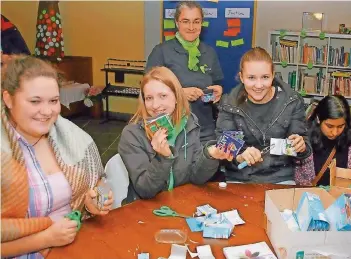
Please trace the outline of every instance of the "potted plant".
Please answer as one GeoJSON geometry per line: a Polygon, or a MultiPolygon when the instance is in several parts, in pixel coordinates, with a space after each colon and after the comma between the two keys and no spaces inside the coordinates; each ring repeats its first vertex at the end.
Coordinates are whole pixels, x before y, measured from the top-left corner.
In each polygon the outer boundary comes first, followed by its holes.
{"type": "Polygon", "coordinates": [[[86,89],[85,91],[85,95],[84,104],[88,107],[90,108],[90,112],[92,117],[96,119],[100,119],[102,114],[103,109],[102,100],[102,96],[101,91],[102,93],[102,88],[100,87],[93,86],[91,87],[86,89]]]}

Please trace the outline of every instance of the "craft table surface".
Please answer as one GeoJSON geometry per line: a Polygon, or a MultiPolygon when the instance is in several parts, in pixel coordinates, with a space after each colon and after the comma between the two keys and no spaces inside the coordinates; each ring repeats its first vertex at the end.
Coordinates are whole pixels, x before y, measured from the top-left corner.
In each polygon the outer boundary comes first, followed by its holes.
{"type": "MultiPolygon", "coordinates": [[[[149,200],[139,200],[110,212],[107,216],[92,218],[83,222],[82,226],[73,243],[64,247],[53,248],[49,254],[47,259],[62,258],[102,258],[135,259],[140,252],[150,253],[150,259],[161,257],[169,258],[172,244],[160,244],[155,241],[155,233],[161,229],[181,229],[188,233],[187,243],[192,252],[196,252],[196,246],[209,244],[216,259],[224,258],[223,247],[248,244],[264,241],[272,248],[264,229],[264,207],[265,191],[271,189],[287,188],[286,186],[267,184],[228,184],[227,189],[220,189],[217,183],[209,183],[204,186],[185,185],[177,188],[170,192],[166,191],[159,194],[154,198],[149,200]],[[234,228],[233,235],[228,239],[211,239],[202,237],[202,232],[190,232],[185,219],[176,217],[157,217],[151,212],[161,206],[168,206],[179,213],[191,216],[196,211],[196,207],[205,204],[209,204],[220,212],[237,209],[245,224],[234,228]]],[[[188,253],[187,258],[191,258],[188,253]]]]}

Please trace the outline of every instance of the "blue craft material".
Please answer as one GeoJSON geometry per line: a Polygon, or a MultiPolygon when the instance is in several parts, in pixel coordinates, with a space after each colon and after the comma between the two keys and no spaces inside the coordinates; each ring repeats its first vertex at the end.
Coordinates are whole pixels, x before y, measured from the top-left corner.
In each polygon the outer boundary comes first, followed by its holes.
{"type": "Polygon", "coordinates": [[[226,219],[225,219],[220,223],[210,224],[208,225],[204,224],[203,235],[203,237],[210,238],[214,238],[227,239],[229,238],[231,234],[233,229],[233,225],[226,219]]]}
{"type": "Polygon", "coordinates": [[[216,147],[223,150],[225,152],[227,152],[227,150],[230,150],[231,154],[235,157],[237,156],[240,150],[243,146],[245,142],[238,136],[242,136],[238,133],[239,134],[234,134],[234,133],[230,131],[226,131],[218,138],[217,142],[216,147]]]}
{"type": "Polygon", "coordinates": [[[186,218],[186,221],[192,233],[193,232],[199,232],[203,231],[203,224],[205,217],[197,217],[195,218],[186,218]]]}
{"type": "Polygon", "coordinates": [[[338,231],[351,231],[351,209],[350,198],[346,195],[342,194],[339,198],[335,200],[333,204],[325,211],[331,223],[331,227],[332,231],[334,229],[338,231]]]}
{"type": "Polygon", "coordinates": [[[221,214],[211,215],[210,217],[206,218],[203,224],[203,237],[210,238],[219,238],[228,239],[230,236],[234,227],[226,217],[225,217],[222,212],[221,214]]]}
{"type": "Polygon", "coordinates": [[[217,210],[212,207],[208,204],[200,206],[199,207],[198,205],[196,214],[201,215],[209,216],[212,215],[217,214],[217,210]]]}
{"type": "Polygon", "coordinates": [[[322,203],[318,195],[308,192],[304,192],[299,202],[296,212],[296,218],[299,225],[301,231],[325,231],[329,230],[330,226],[329,222],[322,203]]]}
{"type": "Polygon", "coordinates": [[[206,103],[211,102],[215,100],[215,96],[213,90],[211,89],[205,89],[203,90],[204,94],[201,98],[202,101],[206,103]]]}
{"type": "Polygon", "coordinates": [[[138,259],[149,259],[149,253],[141,253],[139,254],[138,255],[138,259]]]}

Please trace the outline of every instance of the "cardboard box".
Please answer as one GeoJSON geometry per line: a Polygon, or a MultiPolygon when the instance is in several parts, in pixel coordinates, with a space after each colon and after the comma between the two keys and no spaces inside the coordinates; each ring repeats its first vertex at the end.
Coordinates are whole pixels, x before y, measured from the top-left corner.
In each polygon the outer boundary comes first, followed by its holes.
{"type": "Polygon", "coordinates": [[[345,256],[341,258],[351,258],[351,232],[347,231],[327,231],[323,232],[303,231],[292,232],[288,227],[280,213],[285,209],[289,209],[295,211],[302,195],[305,192],[310,192],[319,195],[326,210],[342,193],[351,193],[351,189],[337,187],[333,187],[329,193],[323,189],[319,188],[298,188],[275,190],[266,191],[265,206],[265,212],[267,219],[266,231],[279,259],[302,258],[316,258],[317,254],[326,256],[317,258],[331,258],[330,255],[337,256],[345,256]]]}

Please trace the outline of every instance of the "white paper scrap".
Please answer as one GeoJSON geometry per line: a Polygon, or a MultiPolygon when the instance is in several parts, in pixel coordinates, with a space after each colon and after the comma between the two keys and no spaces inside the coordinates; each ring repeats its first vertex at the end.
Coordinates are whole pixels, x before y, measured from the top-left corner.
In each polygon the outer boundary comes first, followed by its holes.
{"type": "Polygon", "coordinates": [[[171,254],[168,259],[186,259],[186,255],[188,250],[187,251],[187,246],[183,246],[176,244],[172,244],[171,250],[171,254]]]}
{"type": "Polygon", "coordinates": [[[201,259],[215,259],[215,258],[212,253],[210,245],[206,245],[202,246],[197,246],[198,257],[201,259]]]}
{"type": "Polygon", "coordinates": [[[231,222],[231,224],[235,226],[236,225],[240,225],[245,223],[245,222],[240,216],[237,210],[234,210],[225,212],[221,213],[231,222]]]}
{"type": "Polygon", "coordinates": [[[196,253],[191,252],[188,246],[187,249],[192,259],[193,258],[197,256],[199,255],[196,253]]]}
{"type": "Polygon", "coordinates": [[[177,10],[174,9],[165,9],[165,17],[163,18],[168,19],[173,19],[175,15],[175,11],[177,10]]]}

